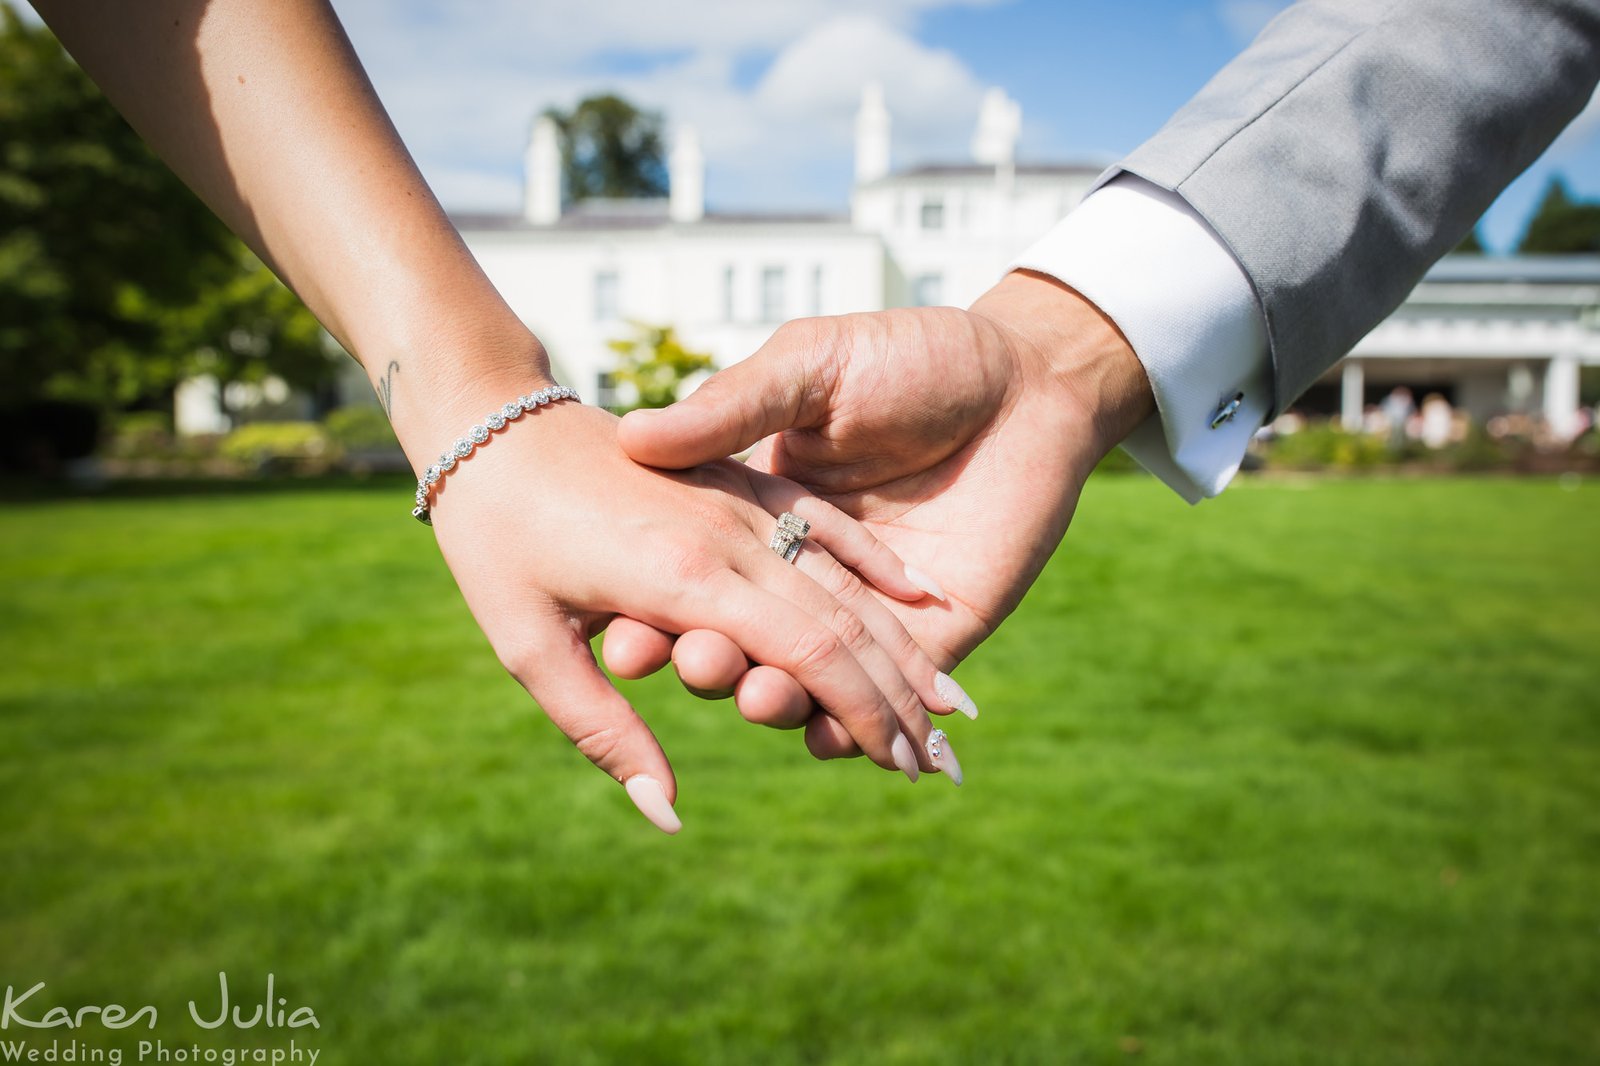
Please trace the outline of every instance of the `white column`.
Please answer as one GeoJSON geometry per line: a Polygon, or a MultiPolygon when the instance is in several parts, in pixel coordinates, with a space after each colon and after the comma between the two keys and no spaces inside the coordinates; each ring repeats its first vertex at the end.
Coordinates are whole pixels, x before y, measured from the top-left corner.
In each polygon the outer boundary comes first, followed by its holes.
{"type": "Polygon", "coordinates": [[[684,125],[678,129],[669,159],[669,214],[673,222],[688,223],[700,221],[705,213],[704,185],[705,181],[705,165],[696,130],[692,126],[684,125]]]}
{"type": "Polygon", "coordinates": [[[1575,356],[1557,355],[1549,361],[1545,372],[1543,392],[1543,412],[1546,424],[1552,436],[1561,441],[1567,441],[1576,435],[1578,426],[1579,388],[1579,365],[1575,356]]]}
{"type": "Polygon", "coordinates": [[[994,87],[987,90],[981,106],[979,120],[971,142],[971,151],[976,162],[1010,169],[1014,163],[1016,143],[1020,135],[1021,117],[1020,105],[1009,97],[1002,88],[994,87]]]}
{"type": "Polygon", "coordinates": [[[887,176],[890,168],[891,120],[887,109],[881,83],[868,83],[863,90],[861,105],[856,118],[855,173],[856,185],[866,184],[887,176]]]}
{"type": "Polygon", "coordinates": [[[1347,358],[1343,365],[1341,383],[1341,425],[1344,430],[1351,432],[1359,432],[1364,424],[1364,365],[1359,359],[1347,358]]]}
{"type": "Polygon", "coordinates": [[[540,115],[535,121],[525,155],[524,215],[528,222],[538,225],[550,225],[559,221],[561,216],[561,174],[562,164],[558,130],[554,121],[547,115],[540,115]]]}
{"type": "Polygon", "coordinates": [[[1518,363],[1511,366],[1508,375],[1507,395],[1509,408],[1515,413],[1527,413],[1530,407],[1534,389],[1533,374],[1526,364],[1518,363]]]}
{"type": "Polygon", "coordinates": [[[223,413],[221,388],[217,379],[210,375],[201,375],[181,381],[175,390],[174,403],[174,428],[177,434],[183,436],[226,433],[231,427],[231,420],[223,413]]]}

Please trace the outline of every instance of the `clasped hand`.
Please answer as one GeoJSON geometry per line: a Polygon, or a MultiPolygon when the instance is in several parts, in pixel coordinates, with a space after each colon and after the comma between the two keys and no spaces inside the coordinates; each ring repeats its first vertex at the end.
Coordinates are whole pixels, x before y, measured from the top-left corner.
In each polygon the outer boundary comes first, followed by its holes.
{"type": "Polygon", "coordinates": [[[960,783],[961,771],[947,740],[930,752],[931,712],[977,714],[976,705],[948,673],[1012,611],[1064,535],[1084,480],[1099,460],[1154,409],[1142,368],[1114,326],[1078,295],[1047,279],[1015,272],[972,307],[892,311],[789,323],[752,357],[721,372],[675,407],[616,418],[591,408],[560,407],[474,456],[471,477],[455,478],[433,511],[439,542],[470,606],[506,667],[585,754],[619,781],[655,824],[675,832],[675,780],[655,737],[595,664],[587,642],[604,628],[604,661],[620,677],[641,677],[673,661],[690,690],[713,698],[732,694],[747,720],[784,728],[804,726],[807,745],[819,759],[857,755],[909,774],[940,769],[960,783]],[[787,509],[812,522],[811,538],[792,567],[766,546],[778,515],[787,509]],[[755,445],[747,465],[723,458],[755,445]]]}
{"type": "MultiPolygon", "coordinates": [[[[790,478],[856,519],[883,544],[935,575],[948,595],[943,601],[878,596],[943,672],[952,670],[1010,614],[1058,545],[1072,517],[1081,488],[1096,464],[1155,409],[1143,367],[1116,327],[1082,296],[1048,278],[1019,270],[1006,277],[971,307],[906,309],[790,322],[750,358],[716,374],[687,399],[660,412],[633,412],[622,420],[621,445],[636,461],[664,468],[680,468],[755,446],[749,466],[790,478]]],[[[606,635],[605,660],[627,676],[642,676],[662,666],[670,653],[686,681],[719,694],[733,689],[742,715],[755,722],[806,726],[808,747],[821,759],[859,754],[860,748],[838,720],[811,705],[800,683],[769,670],[740,675],[742,664],[716,633],[691,632],[678,639],[621,618],[606,635]]],[[[938,675],[936,711],[978,713],[972,699],[946,674],[938,675]]]]}
{"type": "Polygon", "coordinates": [[[588,641],[620,614],[658,632],[712,631],[735,653],[741,673],[749,660],[792,678],[875,763],[911,776],[935,768],[925,746],[932,728],[924,706],[937,704],[936,668],[883,603],[866,592],[863,579],[901,603],[927,599],[896,555],[853,520],[792,482],[725,459],[666,474],[628,460],[617,444],[617,418],[594,408],[567,404],[543,409],[475,454],[437,490],[432,519],[440,547],[475,617],[506,668],[585,755],[621,783],[645,815],[667,832],[677,831],[675,778],[655,736],[595,664],[588,641]],[[778,514],[791,510],[811,523],[810,537],[792,566],[767,547],[778,514]]]}

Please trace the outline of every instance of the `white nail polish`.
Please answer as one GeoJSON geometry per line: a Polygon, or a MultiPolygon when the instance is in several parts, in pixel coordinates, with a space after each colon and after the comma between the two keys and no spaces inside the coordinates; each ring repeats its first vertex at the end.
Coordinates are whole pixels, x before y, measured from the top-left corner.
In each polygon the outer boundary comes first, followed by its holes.
{"type": "Polygon", "coordinates": [[[935,691],[948,707],[961,713],[974,721],[978,716],[978,709],[975,703],[953,678],[942,672],[937,672],[935,679],[935,691]]]}
{"type": "Polygon", "coordinates": [[[946,733],[941,729],[935,728],[929,736],[927,747],[930,759],[937,768],[951,779],[958,788],[963,783],[963,775],[960,763],[956,756],[946,733]]]}
{"type": "Polygon", "coordinates": [[[625,781],[626,792],[639,811],[660,830],[670,835],[675,834],[681,829],[682,823],[666,796],[662,784],[649,775],[637,774],[625,781]]]}
{"type": "Polygon", "coordinates": [[[892,746],[892,755],[895,765],[913,782],[917,781],[920,774],[920,769],[915,755],[910,743],[904,735],[900,734],[895,739],[892,746]]]}
{"type": "Polygon", "coordinates": [[[904,572],[907,580],[928,595],[942,602],[946,601],[946,595],[940,584],[928,574],[910,565],[905,565],[904,572]]]}

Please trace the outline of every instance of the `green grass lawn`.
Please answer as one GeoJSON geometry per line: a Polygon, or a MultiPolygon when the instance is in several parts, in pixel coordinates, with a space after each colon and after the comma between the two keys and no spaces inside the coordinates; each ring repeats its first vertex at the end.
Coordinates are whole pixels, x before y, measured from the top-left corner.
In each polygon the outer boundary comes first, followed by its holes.
{"type": "Polygon", "coordinates": [[[958,672],[984,714],[951,726],[968,784],[910,783],[860,762],[814,763],[796,735],[755,729],[661,677],[627,686],[676,762],[685,833],[663,838],[539,716],[492,659],[425,532],[407,517],[405,488],[17,503],[0,510],[0,985],[47,984],[22,1013],[60,1004],[156,1005],[157,1029],[3,1031],[0,1041],[135,1049],[142,1038],[174,1047],[314,1047],[321,1063],[1576,1063],[1600,1059],[1600,484],[1486,480],[1248,483],[1193,511],[1149,479],[1097,478],[1063,547],[1020,612],[958,672]],[[288,1008],[312,1006],[321,1028],[203,1031],[187,1018],[187,1000],[213,1013],[219,969],[250,1014],[271,971],[288,1008]]]}

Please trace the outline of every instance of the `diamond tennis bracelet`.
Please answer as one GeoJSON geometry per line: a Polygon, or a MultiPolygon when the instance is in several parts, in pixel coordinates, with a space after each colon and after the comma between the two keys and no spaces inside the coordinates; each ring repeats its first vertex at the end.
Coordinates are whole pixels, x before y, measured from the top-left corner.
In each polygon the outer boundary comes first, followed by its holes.
{"type": "Polygon", "coordinates": [[[418,481],[412,516],[427,525],[431,525],[429,500],[434,486],[453,470],[458,462],[470,456],[476,448],[486,443],[493,433],[500,431],[527,412],[559,400],[580,401],[577,391],[567,386],[553,386],[519,398],[506,404],[469,430],[466,435],[456,440],[434,465],[428,467],[418,481]]]}

